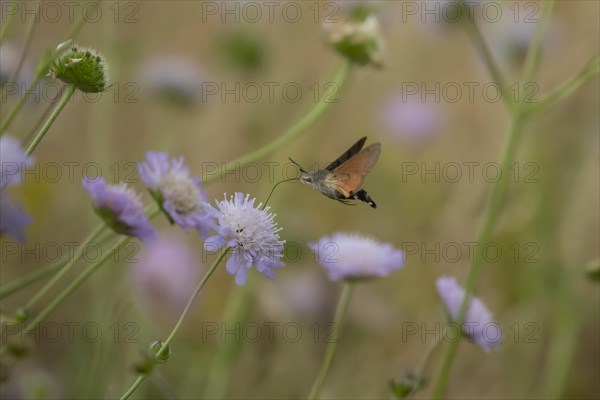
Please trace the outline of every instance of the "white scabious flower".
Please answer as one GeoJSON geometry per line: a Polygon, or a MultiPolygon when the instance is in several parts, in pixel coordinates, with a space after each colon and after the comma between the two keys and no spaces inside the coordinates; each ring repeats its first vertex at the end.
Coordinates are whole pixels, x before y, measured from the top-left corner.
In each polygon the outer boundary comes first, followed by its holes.
{"type": "Polygon", "coordinates": [[[309,247],[314,251],[319,261],[328,272],[330,280],[334,281],[343,280],[361,280],[387,276],[393,271],[402,267],[404,263],[403,252],[386,243],[381,243],[371,238],[359,235],[339,232],[329,236],[324,236],[317,242],[310,243],[309,247]]]}
{"type": "Polygon", "coordinates": [[[238,192],[229,198],[225,197],[224,201],[215,201],[217,209],[206,203],[207,214],[216,219],[215,229],[217,234],[206,239],[204,246],[207,251],[213,251],[225,245],[233,249],[232,254],[228,260],[226,267],[229,274],[234,275],[236,284],[245,285],[248,271],[252,265],[270,280],[275,278],[273,270],[285,265],[281,260],[284,241],[280,239],[278,232],[281,230],[274,220],[275,214],[269,213],[270,206],[261,210],[262,203],[255,207],[255,199],[238,192]]]}

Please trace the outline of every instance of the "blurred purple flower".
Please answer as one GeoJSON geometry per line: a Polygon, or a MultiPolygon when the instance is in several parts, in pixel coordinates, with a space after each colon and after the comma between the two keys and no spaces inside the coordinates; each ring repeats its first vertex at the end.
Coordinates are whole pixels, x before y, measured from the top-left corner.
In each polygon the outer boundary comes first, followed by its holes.
{"type": "Polygon", "coordinates": [[[255,199],[249,199],[249,195],[244,196],[238,192],[227,201],[226,195],[224,201],[215,201],[218,210],[206,203],[207,212],[210,216],[216,218],[217,222],[215,229],[217,234],[206,239],[204,246],[207,251],[214,251],[225,245],[234,249],[226,265],[228,273],[235,276],[236,285],[245,285],[249,268],[254,265],[257,270],[270,279],[275,279],[274,269],[284,266],[281,260],[284,241],[280,240],[278,232],[281,230],[274,221],[275,214],[269,213],[270,206],[261,210],[262,203],[254,207],[255,199]]]}
{"type": "Polygon", "coordinates": [[[142,85],[142,90],[149,95],[172,102],[181,106],[190,106],[201,101],[203,85],[205,80],[204,73],[190,60],[184,58],[174,57],[157,57],[146,62],[140,69],[140,74],[142,85]]]}
{"type": "Polygon", "coordinates": [[[144,208],[139,198],[132,189],[128,188],[125,184],[113,185],[107,185],[103,178],[99,178],[94,181],[86,177],[83,180],[83,187],[88,191],[92,198],[93,207],[97,213],[111,229],[118,233],[133,236],[145,242],[153,240],[156,236],[156,232],[149,222],[145,214],[144,208]]]}
{"type": "Polygon", "coordinates": [[[441,132],[443,124],[443,116],[438,104],[425,102],[402,95],[399,95],[388,100],[382,109],[380,117],[380,121],[391,137],[404,141],[416,144],[421,144],[436,136],[441,132]]]}
{"type": "Polygon", "coordinates": [[[32,156],[26,155],[25,150],[21,147],[20,142],[16,139],[6,135],[5,135],[0,138],[0,188],[4,188],[7,184],[20,184],[23,180],[21,171],[26,168],[32,165],[34,160],[32,156]]]}
{"type": "Polygon", "coordinates": [[[24,213],[21,206],[11,200],[5,190],[0,189],[0,236],[7,236],[19,241],[25,241],[25,235],[24,231],[25,227],[31,223],[32,218],[24,213]]]}
{"type": "Polygon", "coordinates": [[[393,271],[400,268],[404,265],[403,252],[386,243],[381,243],[371,238],[364,236],[339,232],[329,236],[324,236],[317,242],[310,243],[309,248],[315,253],[323,267],[328,271],[329,279],[333,281],[344,280],[363,280],[387,276],[393,271]]]}
{"type": "Polygon", "coordinates": [[[188,167],[184,163],[183,157],[169,160],[167,153],[147,152],[146,161],[139,164],[138,168],[140,177],[150,189],[152,195],[172,223],[176,223],[186,231],[190,228],[196,229],[201,236],[207,237],[213,225],[213,223],[202,204],[206,202],[206,197],[199,178],[190,176],[188,167]]]}
{"type": "MultiPolygon", "coordinates": [[[[463,326],[464,333],[470,341],[474,342],[486,351],[496,349],[501,339],[501,331],[499,327],[493,320],[490,312],[480,299],[473,297],[470,303],[463,326]]],[[[438,291],[452,320],[456,319],[465,295],[464,289],[458,285],[455,278],[451,277],[439,277],[436,283],[438,291]]]]}
{"type": "Polygon", "coordinates": [[[164,306],[169,311],[176,311],[183,307],[189,299],[197,284],[199,276],[198,264],[193,251],[185,242],[173,237],[160,238],[151,244],[144,247],[140,255],[140,259],[130,268],[130,276],[134,284],[136,292],[151,309],[159,308],[164,306]]]}

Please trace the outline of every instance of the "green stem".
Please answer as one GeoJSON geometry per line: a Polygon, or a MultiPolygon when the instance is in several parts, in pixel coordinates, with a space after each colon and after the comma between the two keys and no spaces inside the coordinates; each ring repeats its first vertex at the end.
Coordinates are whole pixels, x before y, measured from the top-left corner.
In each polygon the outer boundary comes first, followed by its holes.
{"type": "Polygon", "coordinates": [[[40,6],[39,0],[36,4],[36,10],[35,15],[31,18],[27,27],[25,43],[22,50],[17,66],[11,75],[8,81],[10,83],[15,83],[19,76],[27,53],[30,46],[33,35],[34,29],[36,24],[36,20],[39,18],[40,6]]]}
{"type": "MultiPolygon", "coordinates": [[[[492,78],[499,87],[502,94],[502,100],[510,111],[514,108],[514,104],[511,99],[511,97],[507,95],[509,92],[506,82],[499,68],[496,63],[488,46],[484,39],[482,34],[477,24],[474,19],[471,19],[467,22],[465,22],[465,27],[468,35],[471,40],[473,45],[485,64],[492,78]]],[[[463,0],[462,5],[466,8],[465,3],[463,0]]],[[[470,11],[466,10],[464,11],[467,13],[470,11]]]]}
{"type": "Polygon", "coordinates": [[[43,267],[31,273],[0,288],[0,299],[3,299],[42,279],[65,266],[69,262],[68,257],[54,264],[50,264],[43,267]]]}
{"type": "MultiPolygon", "coordinates": [[[[11,13],[6,16],[6,19],[2,28],[0,32],[0,42],[1,44],[4,40],[8,31],[12,25],[14,21],[14,17],[18,12],[16,13],[11,13]]],[[[10,3],[14,3],[16,5],[17,1],[14,1],[10,3]]],[[[8,4],[4,5],[7,6],[8,4]]]]}
{"type": "Polygon", "coordinates": [[[584,66],[581,71],[569,79],[554,90],[542,100],[533,104],[529,104],[525,110],[529,114],[534,114],[550,107],[568,97],[578,89],[586,82],[600,73],[600,57],[595,57],[584,66]]]}
{"type": "Polygon", "coordinates": [[[415,386],[412,391],[408,396],[411,396],[421,389],[426,383],[425,375],[425,371],[430,361],[433,354],[442,342],[441,340],[435,340],[431,346],[427,349],[420,362],[415,372],[415,386]]]}
{"type": "MultiPolygon", "coordinates": [[[[210,363],[210,368],[208,373],[207,382],[204,392],[203,398],[208,399],[221,399],[225,397],[231,364],[235,361],[242,348],[242,341],[231,340],[220,346],[218,346],[217,353],[210,363]]],[[[231,294],[224,312],[223,319],[227,325],[232,324],[239,323],[243,326],[247,320],[252,307],[252,295],[255,289],[253,274],[248,275],[248,282],[242,287],[236,287],[231,294]]]]}
{"type": "Polygon", "coordinates": [[[347,281],[344,285],[335,313],[334,324],[335,329],[333,333],[330,341],[327,346],[326,352],[316,379],[313,384],[308,397],[311,400],[318,399],[323,385],[333,360],[339,338],[340,327],[348,306],[354,286],[354,282],[347,281]]]}
{"type": "MultiPolygon", "coordinates": [[[[507,174],[503,174],[494,186],[488,199],[484,214],[481,221],[477,236],[477,243],[483,244],[488,243],[495,223],[499,214],[502,202],[508,186],[509,179],[507,174]]],[[[508,171],[514,156],[522,130],[527,118],[526,107],[523,103],[514,104],[509,102],[507,104],[512,115],[511,127],[501,155],[501,171],[508,171]]],[[[545,5],[542,15],[542,19],[537,27],[532,44],[536,48],[529,48],[524,73],[525,79],[531,80],[537,68],[541,50],[543,35],[547,27],[547,20],[552,9],[552,4],[545,5]]],[[[483,262],[483,252],[476,252],[469,267],[465,288],[465,295],[455,322],[460,328],[464,323],[467,311],[469,307],[483,262]]],[[[458,350],[459,341],[453,341],[448,344],[436,382],[433,388],[432,397],[436,399],[445,397],[446,390],[452,364],[458,350]]],[[[502,88],[500,71],[494,62],[475,24],[467,24],[469,33],[476,47],[479,47],[487,67],[492,76],[502,88]]]]}
{"type": "MultiPolygon", "coordinates": [[[[154,357],[157,359],[165,352],[182,325],[190,310],[193,303],[200,292],[231,248],[225,246],[219,255],[202,279],[191,296],[179,319],[170,334],[154,357]]],[[[140,374],[132,385],[121,398],[121,400],[128,399],[149,375],[150,374],[140,374]]]]}
{"type": "MultiPolygon", "coordinates": [[[[42,279],[65,266],[69,261],[69,254],[54,264],[50,264],[40,268],[36,271],[24,276],[23,277],[0,288],[0,300],[10,296],[15,293],[42,279]]],[[[98,238],[99,243],[109,238],[107,236],[112,236],[113,232],[108,230],[105,234],[98,238]]]]}
{"type": "Polygon", "coordinates": [[[106,224],[100,224],[79,247],[74,254],[72,259],[67,262],[61,270],[55,275],[52,278],[46,285],[33,296],[23,308],[27,312],[31,310],[36,304],[54,285],[59,280],[79,261],[86,250],[88,245],[98,238],[103,233],[106,228],[106,224]]]}
{"type": "MultiPolygon", "coordinates": [[[[45,308],[38,314],[34,320],[30,322],[22,332],[22,337],[24,337],[31,333],[36,327],[36,325],[49,315],[53,311],[73,292],[78,288],[92,275],[99,270],[100,267],[113,257],[113,253],[118,249],[131,237],[125,236],[115,243],[116,245],[103,255],[97,263],[92,265],[83,273],[74,280],[45,308]]],[[[4,345],[0,350],[0,355],[4,355],[8,351],[8,346],[4,345]]]]}
{"type": "MultiPolygon", "coordinates": [[[[508,174],[503,174],[493,188],[488,200],[484,215],[477,236],[477,243],[482,244],[488,243],[496,220],[499,213],[509,180],[508,174]]],[[[473,259],[469,267],[465,289],[466,293],[457,317],[456,322],[460,328],[463,324],[477,281],[483,261],[483,252],[475,252],[473,259]]],[[[441,369],[434,387],[432,397],[437,399],[444,397],[452,363],[457,352],[460,341],[451,341],[448,345],[444,356],[441,369]]],[[[502,153],[500,171],[508,171],[515,152],[524,122],[523,116],[519,113],[514,117],[511,128],[502,153]]]]}
{"type": "Polygon", "coordinates": [[[554,4],[554,0],[547,0],[543,2],[541,15],[539,25],[537,26],[527,53],[525,63],[523,76],[525,82],[531,82],[538,68],[543,46],[543,40],[549,24],[552,11],[554,4]]]}
{"type": "Polygon", "coordinates": [[[40,142],[43,138],[58,116],[63,109],[69,101],[73,94],[75,93],[76,87],[75,85],[68,85],[68,90],[63,96],[58,104],[48,119],[37,134],[27,150],[26,153],[28,155],[32,154],[35,149],[40,142]]]}
{"type": "MultiPolygon", "coordinates": [[[[321,100],[299,121],[284,133],[272,142],[253,152],[228,163],[224,166],[220,167],[215,173],[204,180],[204,184],[219,178],[223,170],[230,170],[235,168],[239,168],[249,163],[267,156],[286,146],[294,140],[307,128],[316,121],[319,116],[328,108],[331,103],[321,100]]],[[[349,74],[350,66],[350,62],[344,62],[336,74],[333,81],[337,88],[341,88],[349,74]]]]}
{"type": "MultiPolygon", "coordinates": [[[[36,92],[37,86],[45,75],[46,75],[55,59],[60,53],[56,52],[42,64],[38,68],[35,77],[24,94],[20,96],[16,104],[11,110],[6,118],[0,125],[0,136],[5,133],[27,100],[28,96],[36,92]]],[[[85,13],[82,13],[79,20],[63,41],[63,42],[69,39],[75,38],[83,27],[86,21],[85,13]]],[[[98,1],[93,2],[98,4],[98,1]]],[[[4,28],[8,27],[5,24],[4,28]]]]}

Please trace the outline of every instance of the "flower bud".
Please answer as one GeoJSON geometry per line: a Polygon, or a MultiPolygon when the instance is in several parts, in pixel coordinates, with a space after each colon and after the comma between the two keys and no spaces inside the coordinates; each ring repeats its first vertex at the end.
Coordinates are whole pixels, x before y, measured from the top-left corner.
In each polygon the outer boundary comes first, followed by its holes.
{"type": "Polygon", "coordinates": [[[406,398],[424,386],[425,382],[424,378],[418,377],[415,373],[411,371],[407,371],[399,380],[393,379],[389,381],[390,389],[392,393],[397,399],[401,399],[406,398]]]}
{"type": "MultiPolygon", "coordinates": [[[[77,45],[73,45],[61,53],[51,67],[50,74],[53,78],[57,78],[66,83],[74,85],[81,91],[87,93],[96,93],[106,91],[109,85],[108,65],[103,55],[92,49],[78,47],[77,45]]],[[[58,52],[64,49],[66,43],[61,43],[57,48],[58,52]]]]}
{"type": "Polygon", "coordinates": [[[163,344],[161,340],[157,340],[151,344],[150,347],[151,352],[155,355],[155,362],[159,364],[162,364],[166,362],[170,357],[171,353],[171,349],[169,345],[168,344],[166,348],[159,356],[158,354],[161,349],[162,349],[163,345],[163,344]]]}
{"type": "Polygon", "coordinates": [[[352,62],[362,65],[372,65],[376,67],[383,67],[383,52],[384,44],[380,32],[379,23],[376,17],[369,15],[365,17],[361,15],[361,17],[348,19],[340,18],[339,22],[324,24],[328,42],[336,51],[344,56],[352,62]]]}

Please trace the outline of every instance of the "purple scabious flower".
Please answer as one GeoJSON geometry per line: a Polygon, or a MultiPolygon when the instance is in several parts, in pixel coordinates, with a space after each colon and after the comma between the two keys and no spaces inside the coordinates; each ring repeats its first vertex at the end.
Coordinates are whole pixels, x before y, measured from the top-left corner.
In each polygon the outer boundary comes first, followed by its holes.
{"type": "Polygon", "coordinates": [[[227,262],[226,268],[229,274],[234,275],[236,284],[241,285],[245,284],[249,268],[253,265],[257,270],[270,279],[275,279],[274,269],[285,265],[281,260],[284,241],[280,239],[278,232],[281,230],[274,221],[275,214],[269,213],[270,207],[261,210],[262,203],[255,207],[255,199],[250,199],[248,194],[244,197],[242,193],[237,192],[228,200],[226,196],[223,201],[215,201],[217,208],[213,208],[210,204],[206,204],[207,213],[218,221],[215,227],[217,234],[206,239],[204,246],[206,251],[213,251],[225,245],[233,249],[232,254],[227,262]]]}
{"type": "Polygon", "coordinates": [[[199,178],[190,176],[189,169],[184,163],[183,157],[169,160],[167,153],[147,152],[146,161],[139,164],[138,169],[140,177],[147,185],[153,197],[157,202],[171,223],[175,223],[187,231],[190,227],[196,229],[201,236],[208,237],[212,224],[212,220],[207,214],[203,205],[207,200],[199,178]]]}
{"type": "Polygon", "coordinates": [[[136,292],[144,304],[153,310],[159,309],[167,312],[178,311],[184,307],[195,288],[199,279],[198,263],[193,251],[186,242],[170,236],[162,237],[143,248],[138,261],[129,269],[131,278],[136,292]]]}
{"type": "Polygon", "coordinates": [[[102,177],[92,181],[87,177],[83,179],[83,187],[88,191],[92,198],[93,207],[96,212],[105,222],[112,229],[118,233],[133,236],[145,242],[149,242],[155,238],[157,234],[145,214],[144,208],[138,196],[133,190],[124,184],[114,185],[107,185],[102,177]]]}
{"type": "Polygon", "coordinates": [[[309,248],[314,252],[322,266],[327,270],[331,281],[347,280],[363,280],[387,276],[393,271],[400,268],[404,265],[404,255],[402,251],[394,248],[391,244],[379,242],[371,238],[355,234],[338,232],[331,235],[322,237],[318,242],[309,243],[309,248]]]}
{"type": "MultiPolygon", "coordinates": [[[[496,349],[501,339],[501,332],[500,328],[493,320],[491,314],[483,302],[476,297],[472,297],[471,301],[464,320],[463,329],[464,333],[469,340],[475,343],[486,351],[496,349]]],[[[437,289],[443,301],[451,319],[455,320],[458,316],[459,311],[465,295],[464,289],[459,286],[454,277],[439,277],[436,283],[437,289]]]]}
{"type": "Polygon", "coordinates": [[[0,190],[0,236],[7,236],[19,241],[25,241],[25,236],[24,231],[25,227],[31,223],[32,218],[24,213],[21,207],[10,199],[4,190],[0,190]]]}
{"type": "Polygon", "coordinates": [[[33,156],[27,156],[20,143],[17,139],[5,135],[0,138],[0,188],[4,188],[7,184],[19,184],[23,182],[21,171],[33,164],[33,156]]]}

